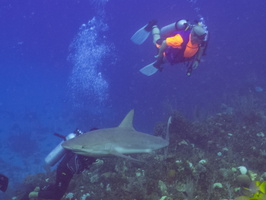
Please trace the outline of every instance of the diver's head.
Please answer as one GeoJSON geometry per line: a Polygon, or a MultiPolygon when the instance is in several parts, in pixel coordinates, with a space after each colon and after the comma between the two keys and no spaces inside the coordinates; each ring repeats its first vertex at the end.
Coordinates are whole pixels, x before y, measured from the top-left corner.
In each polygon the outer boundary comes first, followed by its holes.
{"type": "Polygon", "coordinates": [[[207,33],[206,31],[203,27],[199,25],[195,25],[195,27],[194,25],[191,32],[191,36],[192,44],[199,44],[204,41],[207,33]]]}

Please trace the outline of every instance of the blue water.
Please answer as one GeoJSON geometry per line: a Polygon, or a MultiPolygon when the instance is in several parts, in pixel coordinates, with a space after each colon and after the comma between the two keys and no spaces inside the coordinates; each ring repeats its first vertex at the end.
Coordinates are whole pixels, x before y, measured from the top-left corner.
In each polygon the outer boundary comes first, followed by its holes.
{"type": "MultiPolygon", "coordinates": [[[[1,90],[0,107],[0,130],[1,134],[0,149],[0,172],[10,177],[11,186],[15,187],[26,175],[44,171],[42,167],[44,157],[61,140],[53,135],[54,131],[65,135],[78,128],[86,131],[93,127],[104,128],[118,125],[122,119],[130,109],[135,108],[135,128],[152,134],[155,124],[160,121],[165,121],[173,110],[178,110],[189,119],[195,120],[195,110],[205,117],[220,111],[221,105],[237,94],[248,94],[257,87],[265,88],[265,43],[266,37],[265,16],[266,1],[237,0],[233,1],[187,0],[180,1],[172,0],[85,0],[49,1],[17,0],[11,1],[3,0],[0,4],[0,86],[1,90]],[[152,62],[157,53],[150,37],[141,47],[129,41],[133,33],[152,19],[158,19],[160,28],[179,19],[184,18],[192,21],[200,16],[204,17],[210,33],[210,40],[207,52],[198,69],[194,71],[191,77],[185,76],[186,70],[183,65],[165,67],[163,72],[147,77],[139,73],[140,68],[152,62]]],[[[263,94],[265,90],[258,93],[263,94]]]]}

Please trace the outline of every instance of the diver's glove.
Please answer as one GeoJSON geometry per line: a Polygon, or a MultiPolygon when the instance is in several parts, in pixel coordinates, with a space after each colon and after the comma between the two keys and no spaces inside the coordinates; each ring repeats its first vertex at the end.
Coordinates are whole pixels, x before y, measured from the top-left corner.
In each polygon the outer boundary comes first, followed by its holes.
{"type": "Polygon", "coordinates": [[[192,66],[193,69],[197,69],[199,65],[200,60],[199,62],[199,60],[195,60],[192,65],[192,66]]]}
{"type": "Polygon", "coordinates": [[[154,25],[157,25],[157,20],[153,19],[154,20],[149,21],[147,25],[144,29],[148,32],[151,32],[152,30],[154,25]]]}

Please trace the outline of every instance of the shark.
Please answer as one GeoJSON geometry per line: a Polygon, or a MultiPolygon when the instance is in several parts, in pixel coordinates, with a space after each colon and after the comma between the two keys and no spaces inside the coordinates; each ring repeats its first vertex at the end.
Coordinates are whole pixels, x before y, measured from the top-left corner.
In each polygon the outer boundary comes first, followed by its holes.
{"type": "Polygon", "coordinates": [[[130,154],[143,153],[151,153],[152,151],[166,147],[169,145],[169,131],[167,131],[166,139],[146,133],[140,132],[135,130],[133,126],[134,110],[132,109],[125,117],[122,121],[118,127],[99,129],[87,132],[76,137],[66,141],[62,143],[62,147],[80,155],[93,157],[97,157],[116,156],[131,159],[130,154]]]}

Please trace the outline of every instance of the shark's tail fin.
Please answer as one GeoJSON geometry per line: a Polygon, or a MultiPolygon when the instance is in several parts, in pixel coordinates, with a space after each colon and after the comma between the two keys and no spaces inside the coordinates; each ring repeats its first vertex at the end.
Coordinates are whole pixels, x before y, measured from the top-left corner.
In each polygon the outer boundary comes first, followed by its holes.
{"type": "Polygon", "coordinates": [[[170,116],[167,123],[166,137],[165,139],[169,142],[169,129],[170,125],[172,122],[172,116],[170,116]]]}
{"type": "MultiPolygon", "coordinates": [[[[166,137],[165,138],[168,142],[169,144],[169,131],[170,125],[172,122],[172,116],[170,116],[167,123],[166,133],[166,137]]],[[[168,146],[167,146],[164,151],[164,158],[166,159],[168,152],[168,146]]]]}

